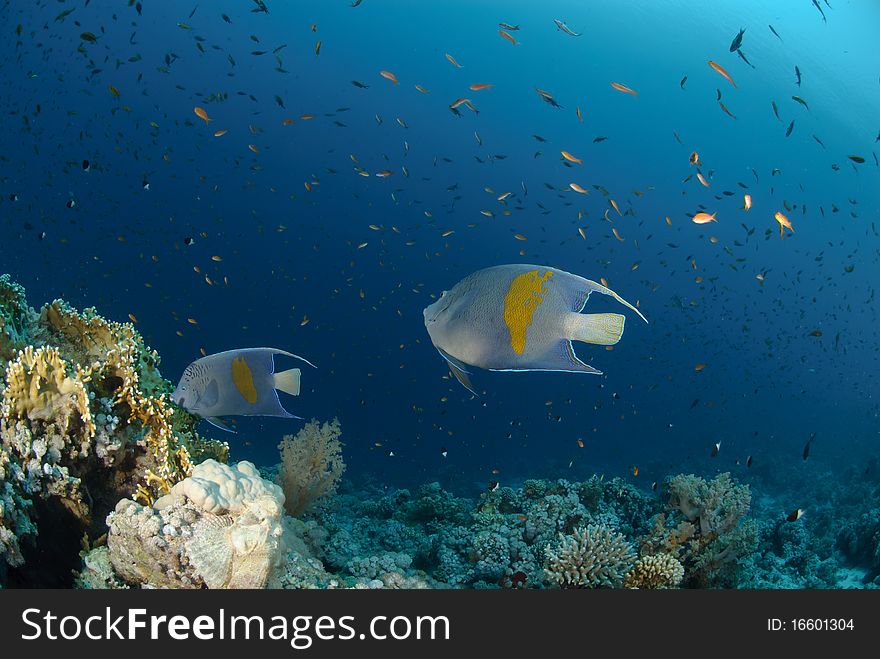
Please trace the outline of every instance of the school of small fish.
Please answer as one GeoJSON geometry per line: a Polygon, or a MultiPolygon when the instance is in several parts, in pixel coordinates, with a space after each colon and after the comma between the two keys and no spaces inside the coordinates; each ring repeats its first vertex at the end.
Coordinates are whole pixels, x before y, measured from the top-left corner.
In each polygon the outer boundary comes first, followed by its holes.
{"type": "MultiPolygon", "coordinates": [[[[276,29],[276,3],[252,1],[232,15],[204,3],[156,10],[137,0],[99,11],[96,3],[38,0],[32,8],[6,3],[12,41],[1,70],[8,132],[0,149],[4,228],[44,267],[71,258],[109,289],[120,275],[135,276],[150,302],[119,312],[142,327],[154,303],[167,310],[167,327],[153,327],[154,341],[180,340],[204,356],[190,365],[172,399],[223,428],[219,416],[251,414],[290,417],[275,392],[300,393],[299,369],[274,373],[273,355],[301,358],[276,348],[224,350],[210,338],[210,328],[249,333],[268,313],[314,355],[322,333],[359,345],[370,379],[389,364],[412,389],[443,390],[442,402],[420,396],[394,408],[413,417],[424,435],[466,436],[468,426],[428,415],[456,404],[499,410],[491,385],[471,382],[469,366],[501,371],[599,372],[592,362],[628,358],[646,345],[652,332],[694,355],[685,365],[646,355],[669,371],[668,380],[633,385],[650,392],[680,381],[695,389],[716,376],[721,350],[756,351],[769,361],[807,335],[828,355],[864,347],[865,337],[849,337],[838,318],[818,330],[807,309],[816,296],[838,296],[845,308],[876,303],[873,285],[856,295],[848,288],[869,256],[834,235],[844,221],[875,242],[880,235],[859,194],[876,198],[879,136],[854,133],[845,145],[822,132],[833,115],[814,66],[784,62],[784,84],[769,95],[763,75],[768,50],[781,57],[795,30],[783,23],[731,25],[723,39],[701,37],[684,70],[668,78],[654,75],[649,57],[637,65],[592,48],[595,29],[585,8],[568,17],[467,26],[464,40],[412,25],[421,49],[354,51],[339,29],[373,8],[359,0],[276,29]],[[747,280],[749,294],[804,309],[790,335],[731,320],[746,313],[730,301],[747,280]],[[660,321],[620,344],[625,316],[603,311],[580,314],[592,290],[660,321]],[[559,62],[574,51],[601,71],[601,80],[559,72],[559,62]],[[653,119],[673,95],[685,99],[694,112],[657,125],[653,119]],[[638,165],[660,154],[670,155],[666,179],[641,179],[638,165]],[[649,126],[653,136],[642,152],[632,150],[627,131],[649,126]],[[412,366],[433,344],[449,369],[412,366]],[[785,156],[789,144],[808,145],[815,155],[809,166],[785,156]],[[108,249],[125,251],[128,266],[102,269],[108,249]],[[772,145],[745,140],[741,131],[773,130],[772,145]],[[718,145],[736,141],[742,162],[730,166],[718,145]],[[344,306],[355,329],[334,329],[330,317],[344,306]],[[283,290],[261,309],[251,296],[283,290]],[[27,181],[46,180],[43,194],[27,193],[27,181]],[[22,154],[39,157],[48,171],[34,171],[22,154]],[[146,21],[148,10],[165,32],[160,40],[146,21]],[[202,295],[176,295],[176,284],[188,291],[197,283],[202,295]],[[477,254],[485,269],[469,268],[465,257],[477,254]],[[821,191],[826,175],[843,191],[821,191]],[[266,254],[263,263],[246,259],[256,248],[266,254]],[[698,321],[713,332],[691,333],[698,321]],[[742,98],[760,94],[759,106],[742,98]]],[[[638,415],[634,394],[628,408],[600,388],[587,408],[613,407],[620,423],[638,415]]],[[[366,409],[384,384],[377,378],[352,393],[366,409]]],[[[704,393],[690,409],[701,411],[723,404],[724,392],[704,393]]],[[[559,423],[576,408],[558,401],[547,418],[559,423]]],[[[834,14],[815,2],[815,22],[830,23],[834,14]]],[[[535,387],[541,376],[522,376],[519,387],[535,387]]],[[[724,456],[720,443],[706,442],[712,457],[724,456]]],[[[799,377],[792,368],[784,375],[794,388],[799,377]]],[[[564,386],[590,386],[573,377],[564,386]]]]}

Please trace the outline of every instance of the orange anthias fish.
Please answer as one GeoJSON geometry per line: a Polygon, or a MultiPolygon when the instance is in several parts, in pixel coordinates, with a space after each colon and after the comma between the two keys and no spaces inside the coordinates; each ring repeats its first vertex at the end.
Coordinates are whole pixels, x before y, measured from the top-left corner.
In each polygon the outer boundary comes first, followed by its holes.
{"type": "Polygon", "coordinates": [[[793,226],[788,218],[784,214],[780,212],[776,212],[774,217],[779,224],[780,228],[780,237],[784,237],[784,229],[786,228],[793,232],[794,232],[793,226]]]}
{"type": "Polygon", "coordinates": [[[572,190],[579,193],[584,194],[588,194],[588,191],[585,189],[580,185],[576,183],[570,183],[569,185],[572,190]]]}
{"type": "Polygon", "coordinates": [[[491,83],[476,83],[469,86],[469,89],[473,91],[478,91],[488,89],[494,85],[491,83]]]}
{"type": "Polygon", "coordinates": [[[386,70],[381,70],[380,75],[395,84],[399,84],[398,80],[394,73],[386,70]]]}
{"type": "Polygon", "coordinates": [[[751,209],[752,203],[752,199],[750,195],[748,194],[744,194],[743,201],[743,210],[747,211],[751,209]]]}
{"type": "Polygon", "coordinates": [[[620,83],[614,82],[610,82],[611,87],[621,92],[636,96],[639,94],[632,89],[620,83]]]}
{"type": "Polygon", "coordinates": [[[207,113],[203,108],[199,107],[194,107],[194,113],[207,124],[212,121],[209,117],[207,113]]]}
{"type": "Polygon", "coordinates": [[[582,164],[583,160],[576,157],[568,152],[564,150],[560,152],[562,157],[566,160],[573,163],[578,164],[582,164]]]}
{"type": "Polygon", "coordinates": [[[514,45],[517,45],[518,43],[514,37],[507,32],[503,30],[499,30],[499,35],[501,36],[510,42],[514,45]]]}
{"type": "Polygon", "coordinates": [[[690,154],[689,159],[690,164],[698,166],[702,164],[701,163],[699,157],[698,152],[695,151],[690,154]]]}
{"type": "Polygon", "coordinates": [[[692,221],[696,224],[706,224],[713,221],[717,222],[717,219],[715,218],[716,212],[710,215],[704,212],[699,212],[693,216],[692,221]]]}
{"type": "Polygon", "coordinates": [[[718,73],[731,83],[734,87],[738,87],[734,81],[728,72],[721,66],[712,60],[708,60],[708,64],[718,73]]]}
{"type": "Polygon", "coordinates": [[[455,109],[461,105],[469,102],[469,99],[465,98],[458,98],[450,104],[449,108],[451,109],[455,109]]]}
{"type": "Polygon", "coordinates": [[[710,184],[700,172],[697,172],[697,178],[701,184],[705,187],[710,187],[710,184]]]}

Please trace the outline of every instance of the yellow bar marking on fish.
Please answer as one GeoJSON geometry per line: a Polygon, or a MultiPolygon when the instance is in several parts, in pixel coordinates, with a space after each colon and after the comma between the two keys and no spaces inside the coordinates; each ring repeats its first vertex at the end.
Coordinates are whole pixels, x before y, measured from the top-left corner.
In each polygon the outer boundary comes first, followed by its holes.
{"type": "Polygon", "coordinates": [[[512,281],[505,297],[504,304],[504,320],[511,336],[511,346],[515,353],[522,355],[525,349],[527,328],[532,324],[534,313],[542,303],[546,292],[544,283],[554,274],[550,270],[539,276],[539,270],[533,270],[517,276],[512,281]]]}
{"type": "Polygon", "coordinates": [[[243,357],[237,357],[233,359],[231,369],[232,380],[237,390],[248,403],[255,404],[257,400],[257,392],[254,384],[252,371],[243,357]]]}

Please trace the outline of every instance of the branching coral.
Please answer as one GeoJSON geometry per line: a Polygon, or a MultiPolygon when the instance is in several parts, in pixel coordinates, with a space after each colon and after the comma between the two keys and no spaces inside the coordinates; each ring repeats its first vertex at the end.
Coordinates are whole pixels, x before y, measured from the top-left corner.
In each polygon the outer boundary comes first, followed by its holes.
{"type": "Polygon", "coordinates": [[[335,419],[331,422],[321,424],[315,420],[310,421],[294,436],[289,434],[283,438],[279,446],[282,461],[279,479],[286,498],[286,511],[292,516],[296,517],[303,513],[309,506],[323,498],[334,493],[345,467],[342,457],[340,440],[341,428],[339,420],[335,419]]]}
{"type": "Polygon", "coordinates": [[[684,576],[684,568],[677,558],[669,554],[658,554],[640,557],[633,567],[625,574],[624,584],[625,588],[640,589],[664,589],[677,587],[681,582],[684,576]]]}
{"type": "Polygon", "coordinates": [[[558,546],[545,548],[545,576],[547,580],[565,588],[620,587],[623,583],[624,576],[635,560],[635,552],[624,536],[603,525],[591,525],[574,530],[574,535],[566,536],[560,534],[558,546]]]}

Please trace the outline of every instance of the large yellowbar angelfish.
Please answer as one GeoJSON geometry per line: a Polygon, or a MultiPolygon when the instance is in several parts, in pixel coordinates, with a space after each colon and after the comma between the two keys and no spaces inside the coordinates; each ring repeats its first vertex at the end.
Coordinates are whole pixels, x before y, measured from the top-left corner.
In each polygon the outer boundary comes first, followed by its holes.
{"type": "Polygon", "coordinates": [[[185,370],[176,389],[170,396],[173,401],[190,412],[204,418],[220,428],[228,430],[217,418],[225,416],[267,416],[289,418],[300,418],[288,412],[281,404],[277,390],[296,396],[300,393],[301,369],[295,368],[276,373],[274,369],[274,355],[282,355],[300,360],[314,367],[308,360],[283,350],[272,348],[246,348],[227,351],[206,356],[191,363],[185,370]]]}
{"type": "Polygon", "coordinates": [[[451,371],[464,386],[473,392],[467,369],[468,365],[496,371],[556,371],[601,374],[598,370],[580,360],[575,354],[571,341],[579,341],[600,345],[612,345],[618,342],[624,332],[625,316],[615,313],[581,314],[593,291],[612,297],[647,321],[641,312],[610,289],[598,283],[552,267],[523,264],[510,264],[483,269],[466,277],[424,310],[424,320],[432,342],[448,363],[451,371]]]}

